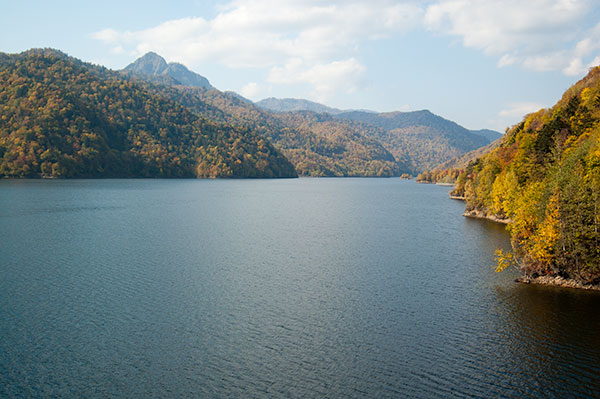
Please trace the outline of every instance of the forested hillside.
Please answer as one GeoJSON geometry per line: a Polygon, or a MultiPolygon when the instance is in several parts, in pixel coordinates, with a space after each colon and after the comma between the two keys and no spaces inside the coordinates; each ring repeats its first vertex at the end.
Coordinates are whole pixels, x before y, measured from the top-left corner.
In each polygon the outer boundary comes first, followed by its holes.
{"type": "Polygon", "coordinates": [[[415,173],[487,141],[483,136],[463,134],[466,129],[427,112],[378,114],[339,118],[326,114],[305,111],[274,113],[266,111],[232,93],[224,93],[212,88],[206,79],[179,64],[169,64],[157,54],[149,53],[119,73],[81,62],[55,50],[33,50],[17,55],[0,54],[0,113],[0,175],[14,177],[164,177],[175,176],[222,177],[276,177],[302,175],[313,176],[397,176],[403,173],[415,173]],[[452,134],[440,134],[441,129],[419,125],[418,118],[452,123],[452,134]],[[399,114],[414,114],[418,120],[408,123],[399,114]],[[375,117],[375,121],[361,119],[375,117]]]}
{"type": "Polygon", "coordinates": [[[408,112],[390,112],[380,113],[369,111],[344,111],[306,100],[268,98],[255,103],[259,107],[280,113],[294,111],[311,111],[321,114],[326,113],[333,116],[340,121],[361,123],[355,126],[365,135],[379,142],[397,159],[400,169],[414,174],[434,168],[441,164],[475,149],[480,148],[501,137],[500,133],[486,129],[471,131],[453,122],[434,114],[427,110],[408,112]]]}
{"type": "Polygon", "coordinates": [[[470,131],[452,121],[447,120],[426,110],[406,112],[375,113],[360,111],[354,111],[340,114],[335,117],[363,122],[379,128],[368,132],[370,136],[378,140],[398,159],[404,160],[412,172],[416,173],[432,169],[442,163],[462,155],[467,152],[489,144],[493,138],[501,137],[499,133],[487,130],[477,131],[470,131]]]}
{"type": "Polygon", "coordinates": [[[498,139],[487,145],[468,152],[465,154],[452,159],[441,164],[432,170],[425,171],[418,174],[417,179],[418,182],[431,183],[455,183],[458,178],[464,171],[470,163],[493,150],[501,145],[502,139],[498,139]]]}
{"type": "Polygon", "coordinates": [[[365,135],[363,129],[355,123],[338,120],[326,115],[317,114],[310,112],[272,113],[259,108],[232,93],[225,93],[212,89],[177,85],[172,87],[157,87],[150,88],[189,108],[198,114],[219,122],[246,128],[269,139],[293,164],[300,175],[307,176],[373,176],[384,177],[397,176],[407,171],[379,142],[365,135]]]}
{"type": "Polygon", "coordinates": [[[247,129],[211,122],[159,93],[160,89],[148,90],[149,85],[126,79],[117,73],[79,61],[55,50],[32,50],[16,55],[0,54],[0,176],[11,177],[285,177],[297,176],[293,166],[264,138],[247,129]]]}
{"type": "Polygon", "coordinates": [[[585,282],[600,283],[600,67],[596,67],[583,79],[567,90],[560,101],[553,107],[529,115],[507,133],[499,147],[469,165],[458,179],[455,194],[465,196],[467,204],[467,211],[510,220],[510,230],[514,253],[503,255],[500,260],[500,270],[512,262],[518,263],[527,276],[548,275],[566,277],[585,282]]]}
{"type": "Polygon", "coordinates": [[[124,69],[123,73],[153,82],[177,88],[182,94],[171,92],[171,98],[194,110],[201,115],[220,122],[244,126],[259,132],[270,140],[295,166],[299,174],[310,176],[397,176],[403,173],[415,174],[489,143],[493,139],[499,137],[499,133],[490,130],[470,131],[452,122],[426,111],[381,113],[362,111],[346,112],[307,100],[267,98],[254,104],[233,93],[224,93],[217,90],[206,90],[176,79],[166,72],[168,64],[159,55],[148,53],[124,69]]]}
{"type": "Polygon", "coordinates": [[[212,110],[206,109],[201,112],[210,112],[212,117],[233,123],[251,126],[270,140],[294,165],[300,175],[311,176],[376,176],[383,177],[396,176],[409,170],[400,163],[377,141],[366,136],[365,131],[366,127],[336,119],[328,115],[305,111],[273,113],[262,110],[227,93],[211,90],[180,88],[185,92],[194,96],[199,100],[214,107],[212,110]]]}
{"type": "Polygon", "coordinates": [[[272,141],[294,164],[299,172],[320,176],[333,176],[337,175],[352,176],[396,176],[410,171],[402,161],[395,158],[381,143],[366,134],[372,127],[338,120],[327,114],[318,114],[307,111],[300,111],[280,114],[276,117],[289,128],[277,134],[269,137],[272,141]]]}

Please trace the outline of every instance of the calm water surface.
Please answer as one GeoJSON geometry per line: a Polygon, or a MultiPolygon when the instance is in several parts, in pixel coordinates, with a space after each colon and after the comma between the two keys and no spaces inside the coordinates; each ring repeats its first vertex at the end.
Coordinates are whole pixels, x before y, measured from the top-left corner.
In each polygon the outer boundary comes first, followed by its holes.
{"type": "Polygon", "coordinates": [[[397,397],[600,397],[600,294],[572,290],[516,285],[512,273],[493,273],[493,249],[509,247],[503,226],[461,217],[464,204],[447,199],[447,188],[391,179],[300,179],[292,180],[140,180],[0,181],[0,397],[345,397],[368,398],[397,397]]]}

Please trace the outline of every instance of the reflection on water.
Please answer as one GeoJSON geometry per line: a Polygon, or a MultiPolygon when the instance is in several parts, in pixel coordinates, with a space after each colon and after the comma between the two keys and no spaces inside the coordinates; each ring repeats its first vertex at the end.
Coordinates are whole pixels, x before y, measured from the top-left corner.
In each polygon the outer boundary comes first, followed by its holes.
{"type": "Polygon", "coordinates": [[[594,316],[600,308],[600,295],[596,293],[563,288],[528,285],[517,285],[510,288],[497,288],[498,296],[506,308],[507,319],[506,332],[511,355],[508,359],[520,370],[521,380],[515,378],[514,383],[522,386],[524,391],[536,391],[540,396],[569,397],[577,393],[583,396],[596,397],[599,392],[599,375],[598,365],[600,361],[600,319],[594,316]],[[554,383],[548,384],[548,379],[554,383]]]}
{"type": "Polygon", "coordinates": [[[447,199],[447,188],[392,179],[302,179],[294,180],[123,180],[1,181],[0,190],[0,396],[132,397],[243,396],[374,397],[597,397],[600,390],[598,293],[514,284],[515,272],[493,273],[493,250],[510,246],[503,225],[460,217],[464,204],[447,199]]]}

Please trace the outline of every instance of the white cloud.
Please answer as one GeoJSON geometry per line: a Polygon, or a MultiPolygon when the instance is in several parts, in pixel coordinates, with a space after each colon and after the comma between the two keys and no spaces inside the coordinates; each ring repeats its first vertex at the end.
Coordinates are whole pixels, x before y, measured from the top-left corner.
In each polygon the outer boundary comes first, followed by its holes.
{"type": "Polygon", "coordinates": [[[108,28],[94,33],[93,32],[92,37],[98,40],[110,43],[118,41],[120,37],[120,33],[117,31],[113,29],[108,28]]]}
{"type": "Polygon", "coordinates": [[[262,90],[260,86],[255,82],[251,82],[243,86],[240,90],[240,94],[245,97],[251,99],[256,99],[256,98],[262,90]]]}
{"type": "Polygon", "coordinates": [[[491,0],[468,1],[464,0],[442,0],[427,6],[424,21],[427,28],[436,32],[461,37],[464,46],[482,50],[485,54],[499,57],[498,66],[503,67],[515,64],[520,64],[529,69],[538,71],[561,70],[566,74],[579,74],[585,72],[592,62],[600,49],[600,27],[585,26],[594,5],[593,0],[507,0],[503,1],[491,0]]]}
{"type": "Polygon", "coordinates": [[[499,112],[498,116],[505,118],[521,118],[527,114],[537,111],[545,107],[541,104],[533,102],[517,102],[509,104],[507,108],[499,112]]]}
{"type": "Polygon", "coordinates": [[[114,54],[122,54],[126,51],[124,49],[121,45],[117,45],[111,49],[111,52],[114,54]]]}
{"type": "Polygon", "coordinates": [[[313,97],[319,101],[324,101],[331,97],[335,92],[352,93],[365,85],[364,75],[366,68],[362,65],[354,58],[313,65],[306,65],[299,57],[291,60],[282,67],[276,67],[272,68],[268,77],[268,82],[275,84],[287,84],[306,83],[310,84],[313,89],[313,97]]]}
{"type": "MultiPolygon", "coordinates": [[[[366,71],[360,60],[361,51],[373,41],[425,27],[432,32],[459,37],[464,46],[477,49],[497,59],[497,67],[517,65],[536,71],[558,70],[567,75],[582,75],[591,66],[600,62],[600,24],[593,26],[594,0],[436,0],[399,2],[395,0],[232,0],[217,7],[217,13],[213,18],[191,17],[168,21],[146,29],[134,31],[118,31],[109,27],[93,34],[94,38],[106,44],[112,53],[129,54],[133,58],[153,50],[171,61],[180,62],[198,71],[205,61],[232,68],[260,68],[265,70],[268,82],[279,85],[290,84],[308,85],[316,97],[323,100],[335,92],[353,92],[364,86],[366,71]]],[[[257,87],[247,86],[245,90],[252,92],[257,87]]]]}
{"type": "Polygon", "coordinates": [[[512,65],[518,62],[517,58],[508,54],[504,54],[497,63],[498,67],[502,68],[503,67],[512,65]]]}
{"type": "Polygon", "coordinates": [[[410,2],[399,4],[393,0],[337,0],[325,2],[316,0],[234,0],[219,7],[217,16],[210,20],[194,17],[168,21],[154,27],[137,31],[117,31],[113,29],[103,29],[92,36],[114,48],[118,46],[137,56],[152,50],[162,55],[169,60],[181,62],[193,68],[205,61],[211,61],[233,68],[266,68],[270,70],[269,79],[281,83],[305,83],[311,85],[315,93],[322,96],[335,89],[356,89],[364,69],[355,58],[364,42],[408,31],[421,24],[423,9],[416,3],[410,2]]]}
{"type": "Polygon", "coordinates": [[[568,66],[563,69],[563,71],[566,75],[573,76],[577,76],[582,75],[588,72],[590,68],[600,65],[600,56],[596,56],[594,59],[586,64],[583,63],[581,58],[575,58],[570,62],[568,66]]]}

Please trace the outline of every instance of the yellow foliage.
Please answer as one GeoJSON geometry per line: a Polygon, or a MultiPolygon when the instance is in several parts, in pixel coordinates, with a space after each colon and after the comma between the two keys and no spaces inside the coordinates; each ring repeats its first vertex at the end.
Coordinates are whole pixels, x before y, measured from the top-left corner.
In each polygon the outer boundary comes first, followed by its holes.
{"type": "Polygon", "coordinates": [[[492,211],[496,214],[503,214],[511,219],[515,208],[514,204],[516,199],[518,187],[518,180],[516,174],[511,170],[504,171],[497,176],[492,186],[492,211]]]}
{"type": "Polygon", "coordinates": [[[539,221],[538,219],[539,205],[542,200],[545,188],[545,184],[541,182],[535,182],[526,187],[522,194],[515,198],[513,212],[513,222],[511,226],[511,231],[513,238],[519,245],[527,250],[530,248],[532,238],[536,233],[539,221]]]}
{"type": "Polygon", "coordinates": [[[544,220],[539,227],[536,235],[531,238],[531,249],[530,254],[543,265],[548,266],[554,256],[554,249],[560,233],[560,227],[558,197],[558,192],[555,192],[552,196],[546,209],[546,215],[544,220]]]}
{"type": "Polygon", "coordinates": [[[586,103],[589,99],[591,96],[591,91],[589,87],[585,87],[581,92],[581,98],[584,103],[586,103]]]}
{"type": "Polygon", "coordinates": [[[517,267],[517,262],[515,257],[513,253],[509,252],[505,252],[500,249],[495,250],[496,264],[495,272],[502,272],[510,266],[517,267]]]}
{"type": "Polygon", "coordinates": [[[593,169],[600,167],[600,146],[592,150],[588,156],[587,162],[588,168],[593,169]]]}

